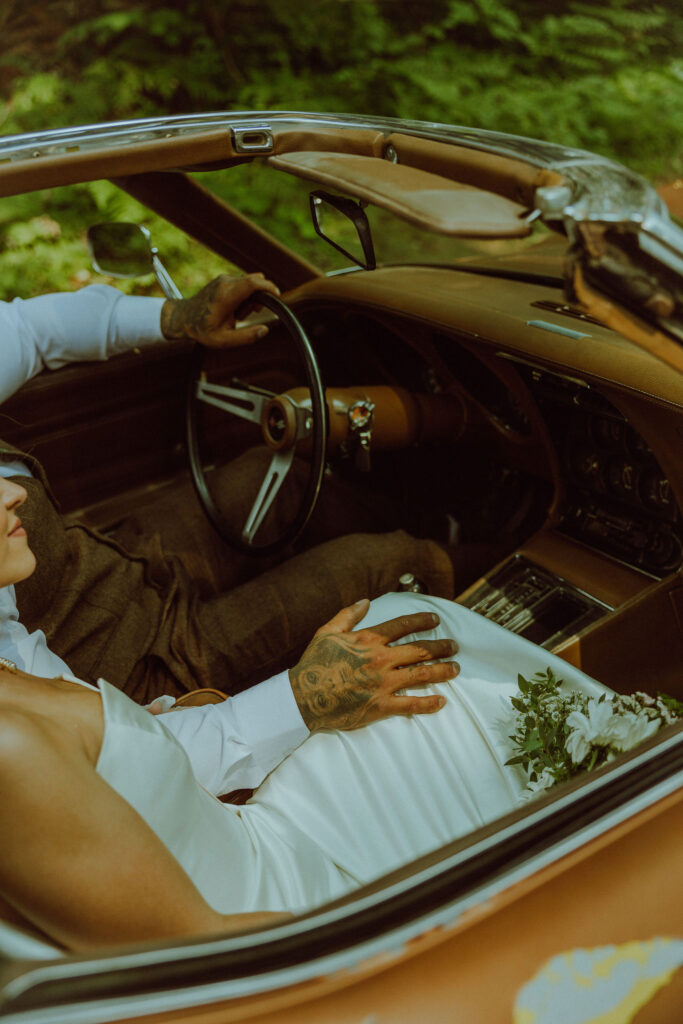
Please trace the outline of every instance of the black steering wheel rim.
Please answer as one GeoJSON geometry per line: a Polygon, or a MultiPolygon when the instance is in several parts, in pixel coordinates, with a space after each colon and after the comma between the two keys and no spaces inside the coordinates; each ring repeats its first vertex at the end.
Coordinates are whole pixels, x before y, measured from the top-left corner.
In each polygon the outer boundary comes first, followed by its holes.
{"type": "Polygon", "coordinates": [[[208,519],[226,543],[242,553],[255,557],[267,556],[278,553],[296,541],[305,528],[315,508],[322,483],[327,445],[327,413],[323,386],[317,361],[309,340],[300,322],[282,301],[268,292],[256,291],[250,301],[269,309],[281,322],[294,342],[304,363],[307,386],[311,397],[311,453],[309,474],[299,507],[293,520],[276,539],[263,544],[244,540],[224,516],[213,499],[201,461],[199,429],[197,418],[198,401],[196,391],[204,360],[203,346],[197,345],[193,357],[186,402],[186,439],[191,475],[196,494],[208,519]]]}

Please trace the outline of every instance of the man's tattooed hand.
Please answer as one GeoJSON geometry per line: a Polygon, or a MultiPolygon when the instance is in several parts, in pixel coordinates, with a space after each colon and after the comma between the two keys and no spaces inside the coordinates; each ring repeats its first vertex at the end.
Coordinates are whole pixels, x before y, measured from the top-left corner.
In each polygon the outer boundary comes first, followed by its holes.
{"type": "Polygon", "coordinates": [[[422,696],[397,695],[396,690],[442,682],[457,676],[459,668],[455,662],[424,663],[436,659],[450,657],[458,650],[454,640],[446,639],[389,645],[410,633],[433,629],[439,622],[438,616],[431,613],[409,614],[357,632],[350,631],[367,613],[368,601],[362,601],[343,610],[317,632],[298,663],[289,673],[290,683],[304,722],[311,731],[324,729],[351,730],[389,716],[436,712],[444,705],[444,698],[436,695],[422,696]]]}
{"type": "Polygon", "coordinates": [[[247,344],[266,335],[268,328],[264,325],[249,325],[237,327],[237,313],[242,319],[259,308],[249,301],[254,292],[260,290],[279,296],[278,288],[261,274],[253,274],[237,279],[224,274],[212,281],[193,297],[179,300],[168,299],[161,308],[161,327],[163,335],[170,340],[188,338],[212,347],[229,347],[247,344]]]}

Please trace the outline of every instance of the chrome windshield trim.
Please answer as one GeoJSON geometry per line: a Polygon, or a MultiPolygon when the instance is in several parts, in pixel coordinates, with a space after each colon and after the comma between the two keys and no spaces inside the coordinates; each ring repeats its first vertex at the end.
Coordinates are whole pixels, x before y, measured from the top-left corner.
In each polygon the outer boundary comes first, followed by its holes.
{"type": "Polygon", "coordinates": [[[587,160],[599,162],[603,159],[584,151],[504,133],[438,123],[392,118],[366,117],[359,115],[280,111],[227,111],[116,121],[7,136],[0,141],[0,159],[34,159],[38,155],[52,155],[55,147],[77,146],[81,148],[116,144],[123,140],[143,142],[210,130],[243,128],[256,124],[270,128],[274,124],[287,127],[306,126],[358,129],[363,127],[388,134],[398,132],[518,157],[527,162],[549,167],[560,161],[567,162],[587,160]]]}

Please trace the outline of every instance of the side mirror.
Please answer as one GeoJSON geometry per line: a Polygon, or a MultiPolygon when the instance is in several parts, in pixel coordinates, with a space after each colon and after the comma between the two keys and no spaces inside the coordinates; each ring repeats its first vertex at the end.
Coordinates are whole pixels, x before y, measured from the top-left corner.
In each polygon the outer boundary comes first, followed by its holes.
{"type": "Polygon", "coordinates": [[[369,221],[359,201],[317,190],[310,193],[309,197],[311,214],[316,233],[354,263],[367,270],[376,269],[376,260],[369,221]]]}
{"type": "Polygon", "coordinates": [[[87,242],[90,258],[96,271],[105,275],[121,278],[132,278],[149,274],[154,272],[150,236],[148,229],[134,223],[112,222],[90,226],[87,232],[87,242]]]}
{"type": "Polygon", "coordinates": [[[132,278],[154,273],[162,290],[167,297],[173,299],[183,298],[181,293],[158,257],[157,250],[151,243],[150,232],[143,226],[126,222],[108,222],[88,227],[87,235],[87,245],[93,267],[98,273],[119,278],[132,278]]]}

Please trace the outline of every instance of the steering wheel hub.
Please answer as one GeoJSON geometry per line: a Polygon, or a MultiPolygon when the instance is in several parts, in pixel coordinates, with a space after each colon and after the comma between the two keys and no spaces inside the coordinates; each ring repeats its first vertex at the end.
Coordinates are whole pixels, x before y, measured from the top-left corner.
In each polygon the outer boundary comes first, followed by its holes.
{"type": "Polygon", "coordinates": [[[275,396],[265,405],[262,422],[262,433],[264,441],[272,450],[281,451],[289,448],[297,441],[297,413],[294,404],[285,396],[275,396]]]}
{"type": "Polygon", "coordinates": [[[317,362],[309,340],[301,324],[282,301],[269,293],[258,291],[251,299],[275,314],[301,357],[305,368],[305,397],[298,402],[286,395],[277,395],[233,378],[230,386],[206,380],[201,349],[196,352],[194,370],[188,383],[188,399],[186,409],[187,443],[192,478],[198,497],[207,516],[216,529],[229,544],[246,554],[256,556],[270,555],[283,550],[297,539],[305,527],[314,509],[322,484],[327,446],[327,419],[323,387],[317,362]],[[198,409],[202,405],[208,405],[260,426],[263,440],[271,453],[270,463],[242,530],[238,531],[214,500],[203,464],[200,447],[198,409]],[[294,462],[296,442],[305,438],[305,460],[308,465],[308,474],[294,519],[273,539],[260,540],[258,534],[294,462]]]}

